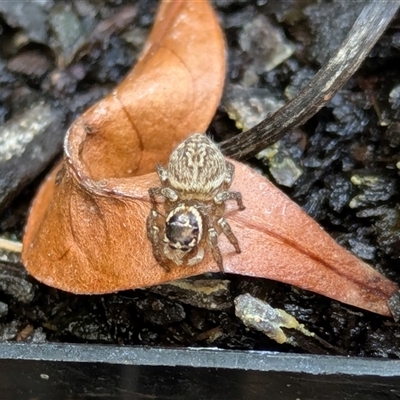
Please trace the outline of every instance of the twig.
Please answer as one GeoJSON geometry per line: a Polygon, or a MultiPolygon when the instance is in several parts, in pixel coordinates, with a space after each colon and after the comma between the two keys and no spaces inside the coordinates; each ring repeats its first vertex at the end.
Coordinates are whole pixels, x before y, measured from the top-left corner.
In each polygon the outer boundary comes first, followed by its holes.
{"type": "Polygon", "coordinates": [[[0,238],[0,249],[3,250],[17,253],[21,253],[22,249],[22,243],[14,241],[8,240],[9,239],[0,238]]]}
{"type": "Polygon", "coordinates": [[[220,147],[224,154],[235,159],[244,159],[253,156],[266,147],[274,143],[290,130],[303,124],[330,100],[333,96],[347,81],[353,75],[384,31],[400,6],[400,0],[387,1],[373,0],[364,7],[345,40],[335,54],[298,95],[273,115],[247,131],[231,139],[221,143],[220,147]]]}

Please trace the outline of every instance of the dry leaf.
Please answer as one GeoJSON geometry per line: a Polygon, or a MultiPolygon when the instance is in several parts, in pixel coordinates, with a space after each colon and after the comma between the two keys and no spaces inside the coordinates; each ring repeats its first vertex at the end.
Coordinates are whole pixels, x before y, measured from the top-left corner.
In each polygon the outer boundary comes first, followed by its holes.
{"type": "MultiPolygon", "coordinates": [[[[158,178],[154,173],[135,178],[135,186],[127,179],[105,181],[101,192],[95,193],[91,187],[81,188],[74,184],[74,176],[65,176],[62,184],[58,186],[50,206],[37,234],[24,258],[28,269],[36,278],[52,286],[77,293],[100,293],[153,285],[176,279],[218,270],[209,253],[203,263],[188,267],[177,267],[168,273],[153,260],[151,245],[146,237],[145,221],[150,209],[147,189],[158,185],[158,178]],[[58,223],[57,231],[52,227],[58,223]]],[[[310,290],[349,304],[385,315],[390,315],[387,304],[388,299],[396,292],[397,286],[340,246],[294,203],[266,179],[239,163],[235,162],[236,174],[232,189],[243,193],[246,210],[238,212],[234,203],[228,208],[227,217],[240,242],[242,253],[237,255],[227,239],[220,235],[220,247],[224,257],[224,270],[228,272],[272,279],[310,290]]],[[[53,182],[51,177],[42,188],[37,201],[52,200],[53,182]]],[[[28,232],[35,223],[33,217],[37,208],[35,203],[28,227],[28,232]]],[[[27,243],[31,241],[27,234],[27,243]]]]}
{"type": "MultiPolygon", "coordinates": [[[[37,279],[52,286],[76,293],[99,293],[149,285],[150,263],[155,270],[159,269],[152,257],[144,228],[144,224],[149,208],[147,191],[154,176],[142,175],[154,170],[156,162],[165,163],[172,149],[192,132],[205,130],[209,124],[221,97],[225,75],[225,42],[215,14],[208,1],[163,1],[143,54],[136,66],[114,92],[94,106],[72,124],[66,137],[64,162],[59,173],[55,171],[47,178],[34,201],[26,228],[23,246],[22,259],[29,272],[37,279]]],[[[165,281],[162,270],[154,274],[155,282],[165,281]]],[[[177,271],[172,279],[182,275],[177,271]]]]}
{"type": "MultiPolygon", "coordinates": [[[[189,133],[204,130],[211,118],[220,96],[223,78],[223,41],[214,15],[207,2],[169,2],[165,1],[151,37],[152,44],[133,72],[114,93],[91,109],[73,124],[68,135],[63,166],[47,178],[33,204],[24,239],[23,260],[29,272],[37,279],[49,285],[75,293],[102,293],[153,285],[218,269],[208,253],[202,263],[192,266],[177,267],[167,272],[154,261],[150,243],[147,239],[145,222],[150,209],[148,188],[160,185],[155,173],[147,174],[157,162],[165,163],[172,148],[189,133]],[[166,27],[163,37],[158,29],[164,22],[166,27]],[[181,35],[182,26],[189,30],[181,35]],[[178,76],[178,82],[170,82],[178,76]]],[[[224,258],[225,272],[269,278],[299,286],[352,305],[390,316],[387,301],[397,291],[397,286],[342,248],[296,205],[268,181],[242,164],[236,163],[236,176],[231,189],[243,193],[246,211],[237,212],[234,203],[228,207],[227,218],[240,242],[242,253],[237,254],[224,236],[220,235],[220,245],[224,258]]]]}
{"type": "Polygon", "coordinates": [[[114,92],[93,107],[74,123],[70,130],[70,139],[65,152],[79,151],[82,170],[94,180],[134,176],[154,171],[155,162],[165,162],[173,148],[194,130],[203,131],[208,127],[221,97],[225,75],[225,43],[214,12],[207,1],[194,2],[188,1],[163,1],[143,54],[136,66],[114,92]],[[82,147],[78,149],[72,149],[75,144],[82,147]]]}

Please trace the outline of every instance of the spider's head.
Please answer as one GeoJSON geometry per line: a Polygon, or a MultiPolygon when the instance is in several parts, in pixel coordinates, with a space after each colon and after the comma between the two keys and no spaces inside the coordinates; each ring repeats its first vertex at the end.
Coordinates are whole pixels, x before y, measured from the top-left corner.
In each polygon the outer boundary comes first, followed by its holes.
{"type": "Polygon", "coordinates": [[[170,211],[166,218],[166,224],[165,229],[164,242],[168,244],[171,249],[175,250],[179,250],[186,253],[192,250],[199,242],[202,236],[202,231],[203,227],[202,218],[198,210],[192,206],[180,205],[170,211]]]}

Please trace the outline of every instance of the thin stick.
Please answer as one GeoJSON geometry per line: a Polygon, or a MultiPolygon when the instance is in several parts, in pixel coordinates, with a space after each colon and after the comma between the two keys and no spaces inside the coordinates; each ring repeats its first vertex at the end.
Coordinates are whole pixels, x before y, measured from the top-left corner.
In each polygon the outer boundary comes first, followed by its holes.
{"type": "Polygon", "coordinates": [[[400,6],[400,0],[385,1],[381,0],[373,0],[364,7],[345,40],[337,51],[299,94],[274,114],[249,130],[221,143],[220,147],[224,155],[237,159],[244,159],[253,156],[266,147],[274,143],[290,130],[304,123],[329,101],[338,90],[342,87],[358,68],[389,24],[400,6]]]}
{"type": "Polygon", "coordinates": [[[0,250],[3,250],[17,253],[21,253],[22,249],[22,243],[20,242],[12,241],[7,239],[1,238],[0,239],[0,250]]]}

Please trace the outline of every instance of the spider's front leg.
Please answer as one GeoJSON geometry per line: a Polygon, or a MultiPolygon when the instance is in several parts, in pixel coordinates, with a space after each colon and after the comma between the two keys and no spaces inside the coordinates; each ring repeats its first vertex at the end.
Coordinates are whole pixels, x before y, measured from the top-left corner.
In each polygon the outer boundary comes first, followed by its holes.
{"type": "Polygon", "coordinates": [[[217,265],[221,272],[224,272],[223,267],[223,261],[221,252],[218,246],[218,233],[213,224],[213,218],[208,217],[210,216],[205,216],[205,221],[208,228],[207,233],[207,244],[210,249],[214,259],[217,264],[217,265]]]}
{"type": "Polygon", "coordinates": [[[217,265],[221,272],[224,272],[223,267],[223,261],[221,252],[218,246],[218,234],[215,228],[209,228],[208,232],[208,236],[207,241],[208,239],[208,244],[211,249],[212,254],[214,259],[217,264],[217,265]]]}
{"type": "Polygon", "coordinates": [[[161,233],[160,218],[162,218],[162,214],[161,216],[156,209],[152,209],[147,219],[146,224],[147,232],[147,236],[151,243],[153,251],[153,255],[157,262],[168,272],[170,271],[168,264],[167,258],[165,257],[164,250],[164,245],[161,239],[161,233]]]}
{"type": "Polygon", "coordinates": [[[241,253],[241,251],[238,240],[234,234],[229,224],[225,219],[226,218],[221,217],[217,222],[218,226],[220,227],[222,231],[228,239],[230,243],[234,246],[237,253],[241,253]]]}
{"type": "Polygon", "coordinates": [[[170,271],[170,261],[165,253],[165,245],[162,239],[163,232],[165,231],[165,216],[160,213],[157,209],[157,197],[163,197],[164,200],[172,202],[176,201],[179,198],[175,191],[167,187],[149,188],[149,196],[152,208],[146,222],[147,236],[152,245],[153,255],[157,262],[168,272],[170,271]]]}
{"type": "Polygon", "coordinates": [[[167,260],[164,253],[164,245],[161,238],[161,233],[163,229],[161,220],[165,217],[157,211],[157,197],[162,196],[161,189],[163,188],[150,188],[149,191],[150,202],[152,207],[150,213],[147,218],[146,222],[146,226],[147,236],[152,245],[153,255],[157,262],[159,263],[168,273],[170,269],[167,263],[167,260]]]}

